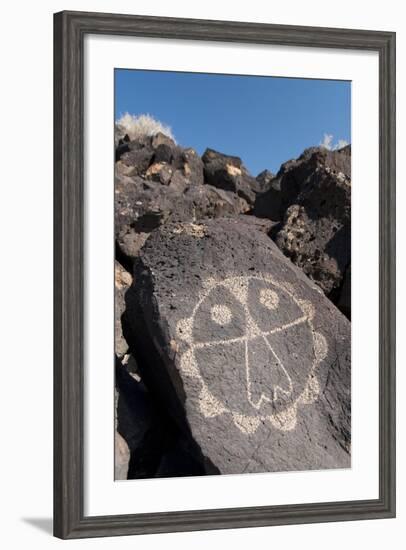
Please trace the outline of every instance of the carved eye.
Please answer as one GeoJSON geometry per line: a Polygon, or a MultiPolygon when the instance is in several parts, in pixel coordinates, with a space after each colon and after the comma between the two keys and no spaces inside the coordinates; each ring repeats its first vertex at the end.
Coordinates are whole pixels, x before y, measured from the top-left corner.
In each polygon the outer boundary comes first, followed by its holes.
{"type": "Polygon", "coordinates": [[[225,305],[215,304],[211,309],[211,317],[214,322],[219,325],[223,326],[229,324],[232,318],[232,314],[230,308],[225,305]]]}
{"type": "Polygon", "coordinates": [[[278,294],[274,291],[270,289],[261,289],[260,294],[260,303],[266,307],[271,310],[273,310],[277,308],[279,304],[279,298],[278,294]]]}
{"type": "Polygon", "coordinates": [[[251,279],[248,288],[248,294],[246,302],[249,313],[256,326],[263,332],[268,332],[289,323],[294,321],[303,316],[303,312],[289,293],[284,289],[280,288],[269,282],[258,279],[251,279]]]}
{"type": "Polygon", "coordinates": [[[195,342],[207,342],[235,339],[244,336],[246,332],[246,314],[243,306],[230,291],[223,284],[218,284],[211,290],[201,302],[195,313],[193,321],[193,331],[192,335],[195,342]]]}

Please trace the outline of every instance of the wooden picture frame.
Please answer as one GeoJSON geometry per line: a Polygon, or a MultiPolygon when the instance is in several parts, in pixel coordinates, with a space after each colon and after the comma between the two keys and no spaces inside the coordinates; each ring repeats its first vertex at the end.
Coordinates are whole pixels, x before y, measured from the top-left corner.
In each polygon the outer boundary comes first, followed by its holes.
{"type": "Polygon", "coordinates": [[[54,535],[61,538],[73,538],[261,526],[395,517],[395,34],[390,32],[306,27],[94,13],[62,12],[54,16],[54,252],[54,535]],[[379,235],[380,260],[379,319],[380,327],[379,360],[379,499],[224,509],[89,517],[84,515],[83,506],[84,483],[83,464],[84,435],[83,422],[83,233],[84,219],[83,200],[84,162],[83,139],[83,42],[85,34],[97,34],[282,45],[375,51],[379,53],[379,126],[380,130],[379,235]]]}

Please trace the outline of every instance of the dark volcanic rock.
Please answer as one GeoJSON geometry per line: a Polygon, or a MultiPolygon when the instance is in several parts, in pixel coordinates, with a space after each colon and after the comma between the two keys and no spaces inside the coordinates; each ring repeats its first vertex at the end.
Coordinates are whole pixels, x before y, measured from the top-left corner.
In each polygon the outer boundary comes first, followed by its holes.
{"type": "MultiPolygon", "coordinates": [[[[349,145],[341,149],[332,151],[322,147],[312,147],[305,150],[299,158],[288,161],[283,164],[275,177],[268,181],[269,189],[262,194],[259,194],[256,200],[254,212],[256,216],[263,217],[268,217],[274,220],[282,220],[286,210],[290,205],[295,203],[298,195],[306,184],[312,179],[313,175],[321,166],[330,169],[333,174],[337,174],[342,173],[347,179],[351,179],[351,146],[349,145]]],[[[258,177],[266,178],[263,172],[258,177]]]]}
{"type": "Polygon", "coordinates": [[[248,230],[255,229],[269,235],[271,234],[275,227],[277,227],[280,225],[278,223],[268,219],[264,218],[259,218],[252,215],[240,215],[236,218],[239,222],[248,226],[248,230]]]}
{"type": "Polygon", "coordinates": [[[232,473],[341,468],[350,467],[350,323],[306,276],[287,259],[264,233],[239,220],[219,219],[196,223],[167,224],[151,234],[135,264],[135,282],[126,295],[126,311],[123,318],[125,336],[135,351],[144,383],[154,391],[191,445],[195,445],[193,452],[207,473],[232,473]]]}
{"type": "Polygon", "coordinates": [[[203,162],[192,148],[184,149],[176,144],[172,139],[160,133],[152,137],[144,136],[132,141],[126,141],[120,140],[116,149],[116,168],[116,172],[131,176],[141,176],[146,179],[159,182],[165,185],[169,184],[173,175],[178,171],[178,179],[181,174],[187,184],[203,184],[203,162]]]}
{"type": "Polygon", "coordinates": [[[165,162],[169,164],[173,159],[173,148],[166,144],[162,143],[157,148],[155,152],[154,161],[155,162],[160,163],[165,162]]]}
{"type": "Polygon", "coordinates": [[[345,175],[347,179],[351,179],[351,146],[349,145],[339,150],[329,150],[323,147],[313,147],[306,149],[298,159],[289,161],[283,164],[278,172],[277,177],[280,181],[280,185],[282,196],[282,209],[285,210],[289,205],[294,203],[296,197],[306,183],[315,171],[320,167],[328,167],[334,175],[341,173],[345,175]]]}
{"type": "Polygon", "coordinates": [[[125,177],[116,177],[115,194],[115,233],[119,260],[126,268],[131,270],[132,259],[137,255],[139,250],[152,230],[167,222],[188,221],[196,221],[202,219],[237,215],[248,211],[249,207],[245,200],[234,193],[215,188],[209,185],[190,185],[185,188],[149,183],[139,177],[125,177]]]}
{"type": "Polygon", "coordinates": [[[282,225],[276,236],[275,242],[281,250],[328,294],[340,286],[345,271],[351,259],[351,180],[342,172],[337,173],[327,166],[318,166],[308,179],[302,182],[301,190],[294,203],[286,211],[282,225]]]}
{"type": "Polygon", "coordinates": [[[280,221],[281,217],[281,206],[282,202],[281,185],[280,179],[274,177],[265,184],[261,184],[261,189],[266,189],[257,195],[254,206],[253,212],[255,216],[262,218],[267,218],[274,221],[280,221]]]}
{"type": "Polygon", "coordinates": [[[177,147],[173,139],[172,139],[168,136],[167,135],[160,132],[156,133],[151,139],[151,143],[152,147],[156,150],[159,146],[164,145],[168,146],[169,147],[173,150],[177,147]]]}
{"type": "Polygon", "coordinates": [[[152,137],[145,136],[132,141],[120,140],[116,151],[115,182],[115,221],[116,255],[120,262],[127,270],[132,271],[132,262],[152,230],[167,222],[184,221],[195,221],[207,218],[239,215],[248,211],[250,207],[246,201],[236,193],[209,185],[204,185],[204,176],[203,161],[193,148],[182,148],[166,135],[160,133],[152,137]]]}
{"type": "Polygon", "coordinates": [[[255,201],[256,193],[261,189],[254,177],[250,176],[239,157],[225,155],[214,150],[207,148],[202,157],[204,165],[204,174],[206,183],[225,190],[234,192],[246,200],[251,206],[255,201]]]}
{"type": "Polygon", "coordinates": [[[142,148],[144,149],[131,150],[121,155],[120,160],[125,166],[133,168],[127,174],[134,175],[140,175],[147,171],[151,163],[154,156],[153,150],[148,148],[142,148]]]}
{"type": "Polygon", "coordinates": [[[258,191],[262,193],[268,190],[271,183],[275,176],[272,172],[266,169],[261,172],[261,173],[257,175],[256,180],[259,185],[259,187],[258,191]]]}
{"type": "Polygon", "coordinates": [[[181,168],[185,177],[195,184],[200,185],[204,184],[204,173],[203,164],[202,160],[195,150],[191,148],[183,149],[182,158],[182,164],[181,168]]]}
{"type": "MultiPolygon", "coordinates": [[[[268,181],[268,190],[257,195],[253,211],[255,216],[281,222],[280,226],[272,229],[271,236],[281,250],[313,280],[322,288],[326,295],[336,304],[344,273],[351,259],[351,146],[347,146],[339,150],[330,151],[322,147],[307,148],[298,159],[284,163],[276,176],[268,181]]],[[[262,172],[262,179],[266,181],[266,174],[262,172]]]]}

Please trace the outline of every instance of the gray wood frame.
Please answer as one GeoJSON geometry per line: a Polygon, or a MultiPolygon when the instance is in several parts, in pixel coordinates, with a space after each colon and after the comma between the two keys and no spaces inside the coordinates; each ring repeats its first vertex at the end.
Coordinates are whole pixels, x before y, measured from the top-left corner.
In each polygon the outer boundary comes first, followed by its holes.
{"type": "Polygon", "coordinates": [[[54,296],[54,535],[61,538],[73,538],[260,526],[395,517],[395,33],[389,32],[291,26],[78,12],[61,12],[54,15],[54,296]],[[379,51],[380,105],[380,290],[380,334],[379,499],[373,500],[272,506],[95,517],[85,517],[83,509],[83,308],[83,40],[86,34],[101,34],[268,44],[379,51]]]}

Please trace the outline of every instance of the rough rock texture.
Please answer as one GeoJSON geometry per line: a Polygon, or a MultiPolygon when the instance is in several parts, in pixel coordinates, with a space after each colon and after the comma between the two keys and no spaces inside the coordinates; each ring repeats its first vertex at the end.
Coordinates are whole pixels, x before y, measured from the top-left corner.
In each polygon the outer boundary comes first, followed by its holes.
{"type": "Polygon", "coordinates": [[[132,283],[132,275],[127,271],[115,260],[115,352],[118,357],[122,356],[127,352],[128,348],[127,342],[125,340],[122,333],[121,321],[121,317],[125,309],[124,295],[132,283]]]}
{"type": "MultiPolygon", "coordinates": [[[[337,305],[343,278],[351,260],[351,146],[332,151],[322,147],[307,148],[299,158],[284,163],[276,176],[272,178],[266,171],[257,176],[267,190],[257,195],[253,211],[255,216],[281,222],[279,226],[275,226],[269,234],[283,252],[287,256],[321,287],[324,293],[337,305]]],[[[350,318],[350,303],[341,309],[350,318]]]]}
{"type": "Polygon", "coordinates": [[[266,169],[261,172],[261,173],[257,175],[256,180],[258,184],[259,188],[258,191],[262,193],[268,190],[270,185],[275,176],[272,172],[266,169]]]}
{"type": "Polygon", "coordinates": [[[204,175],[203,162],[195,150],[178,146],[168,137],[161,133],[151,137],[140,138],[134,141],[121,140],[116,151],[115,184],[115,222],[116,256],[126,269],[131,270],[133,260],[153,229],[167,222],[184,221],[194,221],[207,218],[234,216],[247,212],[251,208],[247,201],[232,190],[225,189],[220,186],[204,185],[204,175]]]}
{"type": "Polygon", "coordinates": [[[283,164],[275,177],[268,182],[268,186],[272,181],[272,188],[257,196],[254,211],[255,215],[262,217],[268,217],[274,220],[281,220],[286,210],[290,205],[295,203],[296,198],[301,191],[306,182],[310,181],[314,173],[318,168],[323,167],[329,168],[333,174],[343,173],[347,179],[351,179],[351,146],[349,145],[340,150],[331,151],[323,147],[312,147],[305,150],[299,158],[287,161],[283,164]]]}
{"type": "Polygon", "coordinates": [[[276,236],[275,242],[281,250],[328,294],[341,285],[344,273],[351,259],[351,180],[342,172],[335,172],[328,166],[318,166],[307,179],[302,182],[300,192],[291,206],[286,211],[281,228],[276,236]]]}
{"type": "Polygon", "coordinates": [[[280,179],[274,177],[265,181],[261,185],[261,192],[256,199],[253,212],[255,216],[262,218],[268,218],[274,221],[279,221],[281,218],[281,201],[282,203],[281,184],[280,179]]]}
{"type": "Polygon", "coordinates": [[[260,191],[260,186],[256,180],[250,175],[239,157],[225,155],[212,149],[207,149],[201,158],[204,164],[204,176],[207,183],[219,188],[236,193],[251,205],[255,203],[256,193],[260,191]]]}
{"type": "Polygon", "coordinates": [[[238,220],[217,219],[198,223],[167,224],[154,231],[144,245],[135,265],[135,283],[127,293],[123,332],[135,351],[142,378],[174,421],[188,443],[190,451],[206,473],[232,473],[341,468],[350,466],[350,323],[306,276],[284,256],[266,234],[238,220]]]}
{"type": "Polygon", "coordinates": [[[116,151],[116,161],[119,161],[119,168],[129,176],[141,176],[147,180],[158,181],[165,185],[175,184],[174,180],[181,180],[185,187],[190,184],[203,184],[203,163],[196,151],[191,148],[184,149],[177,145],[169,137],[159,133],[152,137],[139,138],[133,141],[127,141],[120,144],[116,151]]]}
{"type": "Polygon", "coordinates": [[[249,210],[249,206],[244,199],[233,193],[207,185],[191,185],[184,189],[179,189],[155,183],[149,185],[146,181],[136,175],[129,181],[116,180],[115,193],[115,223],[116,243],[121,253],[128,258],[134,258],[152,230],[167,222],[184,221],[194,221],[206,218],[213,218],[223,216],[235,216],[249,210]]]}
{"type": "Polygon", "coordinates": [[[242,224],[246,224],[248,227],[248,231],[252,228],[256,229],[268,235],[274,230],[274,228],[279,226],[278,223],[268,219],[263,218],[259,218],[252,215],[240,215],[235,218],[242,224]]]}

